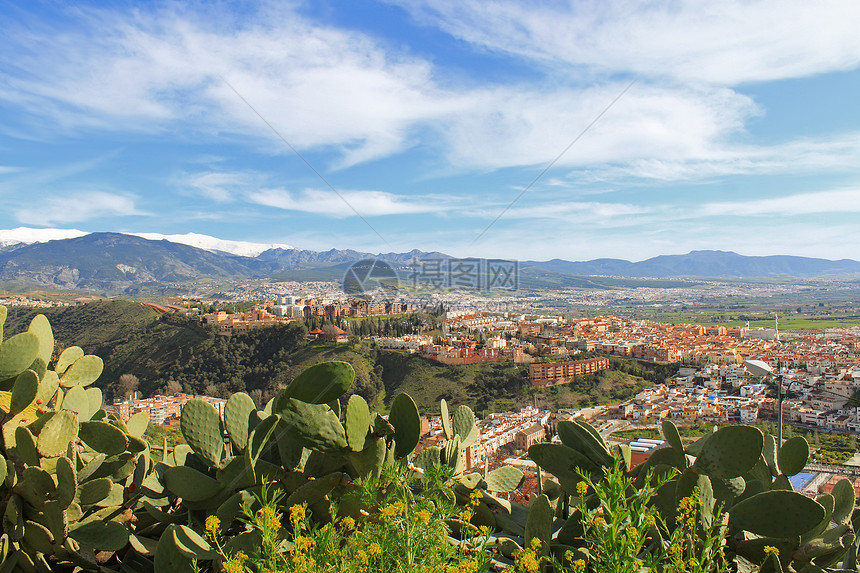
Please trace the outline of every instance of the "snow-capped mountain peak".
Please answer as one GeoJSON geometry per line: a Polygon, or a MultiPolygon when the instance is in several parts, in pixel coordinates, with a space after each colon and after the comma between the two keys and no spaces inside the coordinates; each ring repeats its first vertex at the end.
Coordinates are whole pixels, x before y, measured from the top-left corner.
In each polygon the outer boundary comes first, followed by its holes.
{"type": "MultiPolygon", "coordinates": [[[[219,251],[242,256],[254,257],[267,250],[275,248],[292,249],[290,245],[273,243],[269,244],[252,242],[227,240],[197,233],[175,234],[145,233],[123,233],[151,240],[166,240],[170,242],[183,244],[210,251],[219,251]]],[[[37,228],[19,227],[14,229],[0,230],[0,248],[5,247],[81,237],[91,233],[75,229],[37,228]]]]}
{"type": "Polygon", "coordinates": [[[80,237],[89,234],[89,233],[75,229],[66,229],[46,228],[42,229],[25,227],[19,227],[14,229],[0,230],[0,246],[7,246],[19,244],[25,244],[40,243],[55,240],[60,240],[80,237]]]}
{"type": "Polygon", "coordinates": [[[232,241],[196,233],[177,234],[141,233],[127,233],[127,234],[151,240],[165,240],[211,251],[220,251],[242,256],[254,257],[267,250],[275,248],[289,249],[294,248],[289,245],[272,243],[268,244],[243,241],[232,241]]]}

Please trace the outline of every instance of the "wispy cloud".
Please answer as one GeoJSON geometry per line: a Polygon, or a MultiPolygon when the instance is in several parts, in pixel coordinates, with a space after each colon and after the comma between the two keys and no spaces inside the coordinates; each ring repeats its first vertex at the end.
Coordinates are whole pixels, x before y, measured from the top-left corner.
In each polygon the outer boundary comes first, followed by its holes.
{"type": "Polygon", "coordinates": [[[754,216],[801,216],[822,213],[860,213],[860,189],[844,189],[805,193],[784,196],[746,201],[718,202],[708,203],[702,206],[699,211],[702,216],[715,215],[754,216]]]}
{"type": "Polygon", "coordinates": [[[354,216],[355,212],[349,206],[353,207],[363,216],[395,215],[439,212],[444,210],[451,199],[439,197],[408,197],[380,191],[341,191],[339,196],[332,191],[309,189],[298,192],[291,192],[281,189],[264,189],[247,195],[247,199],[253,203],[285,210],[313,213],[338,218],[354,216]]]}
{"type": "Polygon", "coordinates": [[[261,183],[264,178],[261,174],[246,172],[228,172],[212,171],[184,174],[175,179],[174,184],[189,191],[194,194],[219,203],[229,202],[250,188],[261,183]]]}
{"type": "Polygon", "coordinates": [[[860,43],[855,24],[860,18],[860,4],[852,0],[824,0],[816,3],[803,0],[727,0],[715,3],[704,0],[659,1],[633,0],[588,0],[539,4],[509,0],[395,0],[419,20],[442,29],[453,36],[479,46],[541,62],[563,74],[572,68],[593,70],[598,73],[629,72],[648,77],[671,77],[682,80],[726,85],[804,76],[854,68],[860,63],[860,43]]]}
{"type": "Polygon", "coordinates": [[[106,217],[121,217],[137,215],[147,215],[148,213],[138,210],[135,205],[135,197],[131,195],[110,193],[99,191],[83,191],[50,197],[41,200],[37,206],[20,208],[16,210],[16,215],[19,221],[26,224],[49,225],[75,223],[106,217]]]}
{"type": "MultiPolygon", "coordinates": [[[[0,99],[25,111],[31,121],[68,132],[89,129],[174,133],[176,138],[239,139],[269,153],[290,152],[219,77],[223,77],[292,144],[303,150],[326,150],[327,168],[339,168],[401,153],[416,144],[438,149],[454,169],[490,169],[547,164],[627,83],[617,79],[619,70],[641,74],[640,81],[558,165],[589,166],[599,177],[602,172],[667,180],[748,169],[763,169],[777,161],[783,147],[755,149],[734,145],[749,119],[763,113],[753,100],[722,84],[843,69],[860,65],[860,39],[848,22],[860,3],[828,1],[832,8],[789,0],[779,10],[766,0],[742,3],[732,0],[711,9],[700,2],[660,3],[579,2],[567,8],[500,2],[425,0],[415,14],[475,44],[553,62],[541,78],[501,85],[476,85],[445,76],[447,71],[430,61],[368,35],[313,21],[288,8],[268,8],[240,16],[214,8],[162,8],[130,14],[91,10],[77,13],[76,28],[61,31],[39,23],[5,29],[7,49],[0,53],[0,99]],[[582,69],[591,81],[582,83],[559,76],[583,77],[582,69]]],[[[229,173],[187,183],[203,196],[222,202],[235,195],[229,173]]],[[[806,158],[809,165],[843,160],[846,150],[810,142],[796,142],[796,154],[818,154],[806,158]]]]}

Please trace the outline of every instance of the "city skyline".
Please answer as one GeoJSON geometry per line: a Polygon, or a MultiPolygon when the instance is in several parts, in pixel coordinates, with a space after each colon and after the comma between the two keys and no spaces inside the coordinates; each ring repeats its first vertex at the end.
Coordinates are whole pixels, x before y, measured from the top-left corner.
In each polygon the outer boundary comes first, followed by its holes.
{"type": "Polygon", "coordinates": [[[858,257],[860,189],[855,171],[860,157],[860,117],[854,104],[860,83],[860,41],[854,29],[860,6],[851,2],[620,2],[523,3],[431,0],[392,2],[188,5],[85,2],[73,6],[0,3],[0,190],[5,202],[0,228],[34,227],[163,234],[199,233],[224,239],[319,250],[346,248],[371,252],[435,250],[458,256],[584,260],[606,257],[634,260],[704,249],[732,250],[746,255],[788,254],[834,259],[858,257]]]}

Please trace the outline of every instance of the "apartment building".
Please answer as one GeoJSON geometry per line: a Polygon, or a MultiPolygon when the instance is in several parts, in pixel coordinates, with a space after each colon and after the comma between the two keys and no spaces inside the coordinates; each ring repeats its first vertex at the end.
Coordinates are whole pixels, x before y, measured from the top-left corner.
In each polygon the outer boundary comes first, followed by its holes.
{"type": "Polygon", "coordinates": [[[529,374],[531,384],[535,387],[541,387],[552,386],[567,383],[578,376],[595,373],[610,368],[609,358],[603,357],[594,358],[574,361],[531,364],[529,374]]]}

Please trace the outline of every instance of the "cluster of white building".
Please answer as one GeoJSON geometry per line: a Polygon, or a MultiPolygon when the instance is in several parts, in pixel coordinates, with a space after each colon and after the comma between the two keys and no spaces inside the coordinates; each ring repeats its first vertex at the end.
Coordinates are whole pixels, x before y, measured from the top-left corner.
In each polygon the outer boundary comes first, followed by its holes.
{"type": "MultiPolygon", "coordinates": [[[[774,392],[775,382],[766,383],[746,375],[741,365],[712,365],[699,369],[681,368],[670,385],[661,384],[640,392],[633,398],[612,408],[612,415],[643,422],[671,418],[679,418],[689,421],[722,422],[738,422],[745,423],[775,419],[778,414],[778,401],[774,392]]],[[[803,370],[787,369],[780,373],[786,397],[783,406],[784,421],[835,431],[860,432],[860,410],[852,398],[860,389],[860,369],[817,366],[803,370]]]]}

